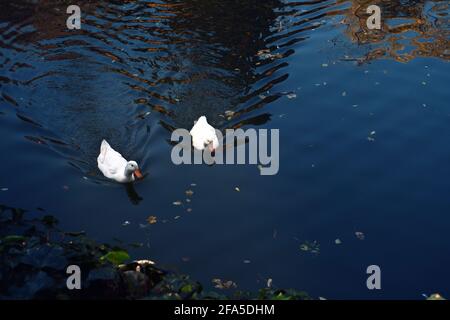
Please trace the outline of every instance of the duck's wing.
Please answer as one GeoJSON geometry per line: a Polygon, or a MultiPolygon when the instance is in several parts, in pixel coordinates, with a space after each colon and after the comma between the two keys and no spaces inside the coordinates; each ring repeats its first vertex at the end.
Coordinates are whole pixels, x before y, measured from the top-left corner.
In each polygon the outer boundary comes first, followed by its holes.
{"type": "Polygon", "coordinates": [[[107,171],[111,175],[115,175],[120,169],[124,170],[127,162],[120,153],[116,151],[103,139],[100,150],[100,154],[98,158],[99,168],[100,166],[103,172],[107,171]]]}

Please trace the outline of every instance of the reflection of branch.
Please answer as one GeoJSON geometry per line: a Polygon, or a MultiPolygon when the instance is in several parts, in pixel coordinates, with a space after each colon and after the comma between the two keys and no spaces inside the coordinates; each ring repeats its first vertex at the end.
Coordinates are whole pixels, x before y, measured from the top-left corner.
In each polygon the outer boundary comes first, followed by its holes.
{"type": "MultiPolygon", "coordinates": [[[[448,32],[445,28],[445,24],[441,24],[433,20],[426,14],[423,1],[402,1],[396,0],[387,2],[380,0],[371,0],[370,2],[365,0],[353,0],[351,9],[345,12],[345,22],[348,26],[346,33],[352,40],[361,45],[370,44],[376,44],[384,47],[375,49],[368,53],[364,57],[356,58],[361,63],[384,57],[390,57],[398,61],[404,62],[409,61],[417,57],[435,57],[448,59],[447,49],[450,44],[448,38],[448,32]],[[369,30],[365,24],[369,15],[365,12],[369,4],[373,4],[377,5],[381,8],[382,16],[382,26],[381,30],[369,30]],[[395,20],[404,19],[405,23],[393,26],[388,25],[395,20]],[[399,52],[405,50],[405,40],[409,41],[408,45],[413,48],[408,52],[399,52]],[[408,32],[412,32],[416,35],[412,36],[408,32]]],[[[433,5],[429,10],[434,10],[438,5],[440,1],[430,1],[433,5]]],[[[437,10],[449,10],[444,8],[436,9],[437,10]]]]}

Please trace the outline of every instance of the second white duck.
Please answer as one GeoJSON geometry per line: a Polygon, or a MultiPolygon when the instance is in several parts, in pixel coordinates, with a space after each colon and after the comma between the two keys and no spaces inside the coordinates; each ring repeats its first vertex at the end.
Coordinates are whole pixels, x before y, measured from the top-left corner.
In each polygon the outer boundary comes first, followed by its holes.
{"type": "Polygon", "coordinates": [[[143,177],[139,167],[136,161],[128,161],[118,152],[113,149],[106,140],[103,140],[100,149],[100,153],[97,159],[98,167],[105,177],[116,181],[120,183],[127,183],[132,182],[143,177]]]}
{"type": "Polygon", "coordinates": [[[211,153],[219,146],[219,141],[216,133],[216,129],[209,124],[205,116],[201,116],[195,123],[190,132],[192,139],[192,143],[194,148],[198,150],[203,150],[207,147],[211,153]]]}

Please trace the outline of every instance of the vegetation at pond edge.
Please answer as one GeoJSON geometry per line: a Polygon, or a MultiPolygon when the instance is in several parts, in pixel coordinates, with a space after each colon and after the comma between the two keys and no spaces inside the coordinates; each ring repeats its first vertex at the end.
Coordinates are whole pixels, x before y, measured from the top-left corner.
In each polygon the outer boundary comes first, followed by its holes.
{"type": "Polygon", "coordinates": [[[309,299],[306,293],[294,290],[283,290],[272,288],[264,288],[255,293],[235,291],[227,295],[214,291],[206,292],[200,283],[189,278],[189,276],[164,270],[158,267],[151,260],[140,260],[132,261],[128,253],[122,248],[98,243],[88,237],[82,232],[64,232],[57,227],[58,222],[54,217],[38,211],[32,212],[0,205],[0,299],[105,299],[109,298],[120,299],[274,299],[278,300],[309,299]],[[81,270],[81,290],[69,290],[66,283],[69,276],[66,272],[68,265],[78,265],[81,270]]]}

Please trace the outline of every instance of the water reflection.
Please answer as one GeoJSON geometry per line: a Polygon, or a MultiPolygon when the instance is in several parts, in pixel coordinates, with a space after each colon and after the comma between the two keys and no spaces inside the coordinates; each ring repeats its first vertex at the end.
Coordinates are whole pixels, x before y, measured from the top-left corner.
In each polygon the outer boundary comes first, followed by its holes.
{"type": "Polygon", "coordinates": [[[343,23],[348,25],[346,33],[351,39],[359,45],[374,45],[363,57],[358,57],[359,62],[368,61],[379,58],[392,58],[401,62],[407,62],[417,57],[434,57],[448,60],[450,56],[449,47],[450,26],[448,17],[449,5],[448,1],[383,1],[379,0],[373,1],[360,0],[351,2],[351,7],[346,14],[343,23]],[[382,30],[369,30],[366,25],[367,14],[365,9],[372,4],[378,5],[381,9],[382,17],[382,30]]]}
{"type": "Polygon", "coordinates": [[[289,76],[289,59],[295,54],[299,55],[314,31],[326,25],[330,17],[342,17],[347,36],[365,50],[364,54],[355,53],[341,58],[361,62],[383,57],[391,57],[400,61],[408,61],[417,56],[430,56],[448,59],[448,3],[441,1],[370,1],[382,8],[383,26],[381,31],[366,30],[366,10],[369,1],[317,1],[301,2],[273,0],[267,1],[199,1],[193,0],[154,2],[148,1],[80,1],[83,17],[81,30],[66,30],[65,5],[55,0],[34,2],[26,1],[2,2],[0,12],[0,68],[1,102],[15,110],[19,118],[35,126],[37,134],[25,136],[28,140],[51,147],[86,175],[99,176],[94,162],[101,139],[106,138],[126,156],[139,159],[142,167],[147,166],[159,129],[190,128],[200,115],[206,115],[210,123],[219,128],[265,125],[272,117],[266,106],[291,91],[278,89],[289,76]]]}
{"type": "MultiPolygon", "coordinates": [[[[141,1],[129,2],[125,5],[120,2],[81,2],[83,15],[82,30],[69,32],[65,28],[65,7],[55,1],[42,1],[35,4],[23,1],[6,5],[2,11],[10,14],[2,16],[2,42],[3,53],[2,65],[7,71],[3,82],[13,86],[3,91],[2,100],[19,108],[20,119],[26,119],[44,129],[37,137],[27,137],[32,141],[49,145],[70,159],[71,164],[88,173],[95,174],[96,170],[92,163],[100,140],[106,137],[126,155],[131,154],[144,160],[149,156],[145,152],[155,125],[159,122],[165,128],[181,127],[190,128],[197,117],[204,113],[215,126],[222,128],[236,120],[243,124],[261,125],[269,120],[270,116],[257,110],[280,97],[274,87],[289,76],[281,70],[288,65],[283,59],[294,52],[283,40],[283,35],[273,37],[280,32],[277,21],[282,15],[283,2],[270,0],[262,4],[257,1],[202,2],[192,1],[157,3],[141,1]],[[24,112],[24,106],[33,107],[24,112]]],[[[289,34],[291,44],[295,42],[289,34]]]]}

